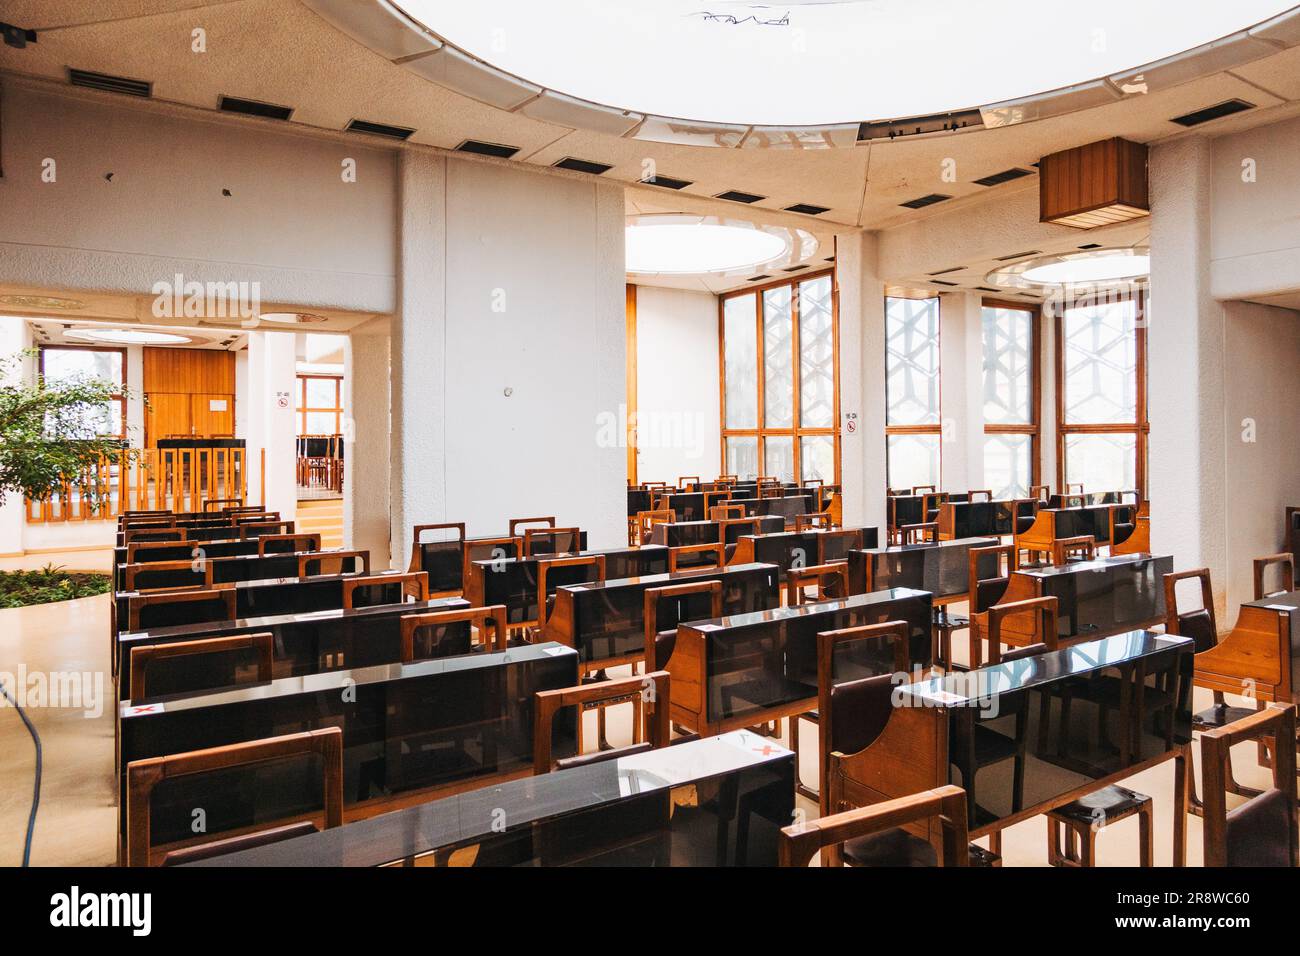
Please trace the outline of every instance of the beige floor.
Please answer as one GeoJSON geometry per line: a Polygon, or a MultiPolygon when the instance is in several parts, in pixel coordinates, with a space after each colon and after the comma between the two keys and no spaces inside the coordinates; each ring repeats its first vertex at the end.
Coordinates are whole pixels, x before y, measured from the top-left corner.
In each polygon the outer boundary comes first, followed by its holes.
{"type": "MultiPolygon", "coordinates": [[[[16,673],[21,661],[29,671],[74,671],[102,675],[103,711],[89,718],[79,709],[31,708],[30,714],[43,738],[45,778],[32,858],[37,865],[111,865],[115,855],[116,810],[114,802],[112,688],[108,672],[108,597],[104,596],[14,610],[0,610],[0,671],[16,673]]],[[[30,740],[16,713],[0,707],[0,865],[18,864],[30,799],[33,756],[30,740]]],[[[1129,787],[1153,796],[1155,803],[1157,865],[1170,865],[1172,857],[1172,810],[1173,762],[1130,778],[1129,787]]],[[[1004,836],[1004,859],[1007,866],[1046,866],[1046,822],[1040,817],[1010,828],[1004,836]]],[[[1120,823],[1099,836],[1099,857],[1102,865],[1137,865],[1136,819],[1120,823]]],[[[1265,772],[1253,765],[1251,748],[1243,747],[1235,754],[1236,773],[1243,783],[1259,785],[1266,780],[1265,772]]],[[[610,711],[610,738],[616,744],[629,740],[629,707],[610,711]]],[[[804,780],[815,780],[815,729],[805,723],[804,780]]],[[[1189,862],[1197,866],[1201,860],[1201,821],[1189,816],[1189,862]]],[[[816,815],[816,805],[799,797],[799,804],[811,817],[816,815]]],[[[1208,693],[1197,692],[1197,709],[1210,705],[1208,693]]],[[[587,739],[595,739],[592,725],[587,739]]]]}

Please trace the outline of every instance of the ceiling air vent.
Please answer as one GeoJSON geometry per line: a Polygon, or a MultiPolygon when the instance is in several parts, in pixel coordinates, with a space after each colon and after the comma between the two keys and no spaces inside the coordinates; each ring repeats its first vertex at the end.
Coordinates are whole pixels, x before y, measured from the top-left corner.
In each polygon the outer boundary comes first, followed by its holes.
{"type": "Polygon", "coordinates": [[[679,190],[693,184],[692,182],[663,176],[656,175],[645,178],[641,180],[642,183],[675,190],[679,190]]]}
{"type": "Polygon", "coordinates": [[[151,82],[69,68],[69,80],[72,85],[123,94],[147,98],[151,97],[151,82]]]}
{"type": "Polygon", "coordinates": [[[809,267],[806,263],[794,266],[781,268],[784,273],[791,273],[808,269],[809,267]]]}
{"type": "Polygon", "coordinates": [[[1254,108],[1254,104],[1238,99],[1232,99],[1222,103],[1173,118],[1171,121],[1185,127],[1193,127],[1214,120],[1254,108]]]}
{"type": "Polygon", "coordinates": [[[756,282],[772,278],[771,276],[766,274],[761,275],[755,276],[747,280],[749,282],[756,282]]]}
{"type": "Polygon", "coordinates": [[[952,267],[940,270],[934,272],[928,273],[929,276],[934,277],[960,271],[965,267],[952,267]]]}
{"type": "Polygon", "coordinates": [[[1031,171],[1019,168],[1013,168],[1007,170],[974,180],[975,184],[987,187],[994,186],[1028,176],[1033,175],[1031,171]]]}
{"type": "Polygon", "coordinates": [[[998,293],[1003,290],[1001,290],[989,287],[981,286],[977,286],[975,290],[990,293],[998,293]]]}
{"type": "Polygon", "coordinates": [[[353,118],[345,128],[348,131],[365,133],[403,140],[409,138],[415,131],[414,129],[373,122],[353,118]]]}
{"type": "Polygon", "coordinates": [[[750,204],[760,201],[767,197],[736,190],[729,190],[715,196],[715,198],[741,203],[750,204]]]}
{"type": "Polygon", "coordinates": [[[812,204],[804,203],[798,203],[784,208],[785,211],[815,216],[829,211],[829,207],[824,207],[812,204]]]}
{"type": "Polygon", "coordinates": [[[293,108],[289,107],[222,95],[219,100],[219,109],[223,111],[264,118],[280,120],[289,120],[293,113],[293,108]]]}
{"type": "Polygon", "coordinates": [[[902,207],[914,209],[919,209],[951,199],[952,197],[948,195],[933,193],[899,204],[902,207]]]}
{"type": "Polygon", "coordinates": [[[1083,250],[1089,250],[1098,248],[1102,248],[1100,243],[1088,243],[1078,246],[1078,249],[1083,250]]]}
{"type": "Polygon", "coordinates": [[[570,157],[566,157],[552,165],[557,168],[597,175],[601,175],[611,169],[612,165],[570,157]]]}
{"type": "Polygon", "coordinates": [[[1041,250],[1031,250],[1000,257],[996,257],[995,261],[1004,262],[1028,257],[1032,256],[1041,255],[1041,250]]]}
{"type": "Polygon", "coordinates": [[[502,144],[496,144],[473,140],[465,140],[455,148],[458,151],[507,159],[513,157],[521,148],[502,144]]]}
{"type": "Polygon", "coordinates": [[[953,282],[944,280],[933,279],[931,284],[949,287],[957,287],[958,283],[953,282]]]}

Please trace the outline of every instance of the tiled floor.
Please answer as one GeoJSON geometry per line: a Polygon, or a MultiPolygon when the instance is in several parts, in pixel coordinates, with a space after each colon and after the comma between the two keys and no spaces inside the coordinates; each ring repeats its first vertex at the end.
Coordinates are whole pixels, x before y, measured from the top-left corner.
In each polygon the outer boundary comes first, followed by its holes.
{"type": "MultiPolygon", "coordinates": [[[[103,707],[96,715],[95,700],[85,700],[76,708],[31,707],[28,711],[43,738],[45,778],[34,843],[33,863],[44,865],[110,865],[115,859],[116,808],[113,774],[114,734],[111,701],[113,691],[108,672],[108,598],[104,596],[14,610],[0,610],[0,671],[16,674],[21,663],[31,672],[74,672],[90,675],[87,686],[103,707]]],[[[31,742],[16,713],[0,707],[0,865],[18,863],[31,794],[33,755],[31,742]]],[[[1127,785],[1155,798],[1156,864],[1169,865],[1172,858],[1172,805],[1173,763],[1131,777],[1127,785]]],[[[1041,866],[1046,864],[1046,821],[1039,816],[1005,832],[1003,851],[1007,866],[1041,866]]],[[[1136,819],[1130,819],[1099,836],[1099,855],[1102,865],[1137,865],[1136,819]]],[[[1240,782],[1257,785],[1266,782],[1266,772],[1254,765],[1252,748],[1242,747],[1236,753],[1235,768],[1240,782]]],[[[609,711],[609,737],[616,745],[630,739],[629,706],[609,711]]],[[[815,780],[815,728],[805,723],[802,773],[807,781],[815,780]]],[[[1201,821],[1189,816],[1189,863],[1201,862],[1201,821]]],[[[1197,691],[1197,709],[1209,706],[1209,694],[1197,691]]],[[[799,797],[799,806],[815,817],[816,805],[799,797]]],[[[589,735],[594,740],[594,713],[589,735]]]]}

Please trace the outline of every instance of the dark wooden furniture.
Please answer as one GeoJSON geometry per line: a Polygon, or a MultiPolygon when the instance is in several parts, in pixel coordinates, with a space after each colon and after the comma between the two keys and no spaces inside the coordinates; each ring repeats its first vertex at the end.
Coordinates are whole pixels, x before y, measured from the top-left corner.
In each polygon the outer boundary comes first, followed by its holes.
{"type": "Polygon", "coordinates": [[[642,676],[584,684],[572,687],[538,692],[535,696],[534,735],[534,774],[546,774],[556,768],[567,769],[576,765],[612,759],[632,753],[667,746],[670,739],[669,711],[670,679],[665,671],[654,671],[642,676]],[[571,757],[557,761],[553,760],[552,746],[555,717],[563,707],[577,707],[579,720],[584,709],[623,701],[630,697],[636,698],[640,705],[636,710],[632,744],[624,747],[571,757]]]}
{"type": "Polygon", "coordinates": [[[779,568],[782,578],[789,569],[820,565],[847,559],[849,552],[855,549],[876,546],[877,532],[875,528],[833,530],[811,529],[799,532],[783,532],[774,534],[742,535],[728,564],[764,563],[773,564],[779,568]]]}
{"type": "Polygon", "coordinates": [[[1051,866],[1088,868],[1096,865],[1096,840],[1100,830],[1136,815],[1139,821],[1139,866],[1153,867],[1154,847],[1153,802],[1151,797],[1118,785],[1111,785],[1048,812],[1048,861],[1051,866]]]}
{"type": "Polygon", "coordinates": [[[1032,524],[1026,530],[1015,533],[1016,548],[1031,555],[1052,555],[1056,541],[1061,538],[1092,537],[1098,546],[1114,547],[1122,544],[1136,532],[1137,505],[1106,504],[1069,508],[1045,508],[1038,510],[1032,524]]]}
{"type": "Polygon", "coordinates": [[[506,651],[508,632],[506,609],[502,604],[488,607],[468,608],[403,615],[400,620],[401,663],[409,663],[418,660],[469,653],[473,650],[469,632],[449,626],[462,623],[472,626],[479,634],[478,648],[490,652],[506,651]],[[421,644],[417,650],[417,639],[421,644]]]}
{"type": "MultiPolygon", "coordinates": [[[[159,643],[136,646],[131,650],[126,685],[128,698],[141,703],[150,697],[147,680],[150,668],[180,659],[251,651],[253,655],[254,680],[258,682],[271,681],[273,673],[273,636],[270,632],[211,637],[194,640],[159,643]]],[[[208,680],[179,687],[174,679],[167,687],[167,693],[186,692],[234,685],[235,680],[224,676],[213,679],[212,672],[208,671],[208,680]]]]}
{"type": "MultiPolygon", "coordinates": [[[[964,867],[969,863],[966,794],[960,787],[946,785],[931,790],[825,816],[816,820],[783,828],[780,846],[780,862],[783,867],[806,867],[819,852],[860,842],[881,842],[882,836],[893,844],[906,843],[907,831],[901,828],[920,826],[923,831],[936,833],[941,852],[934,853],[935,865],[964,867]]],[[[843,862],[843,851],[833,858],[838,864],[843,862]]]]}

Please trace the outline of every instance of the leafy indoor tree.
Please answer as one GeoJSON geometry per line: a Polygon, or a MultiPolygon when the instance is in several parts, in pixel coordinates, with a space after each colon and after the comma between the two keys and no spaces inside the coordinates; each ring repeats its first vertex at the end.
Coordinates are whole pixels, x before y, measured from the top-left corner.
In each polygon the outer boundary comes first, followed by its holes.
{"type": "Polygon", "coordinates": [[[0,358],[0,493],[12,493],[30,499],[43,499],[71,484],[95,512],[102,507],[109,488],[100,480],[98,467],[105,456],[123,463],[137,454],[119,437],[100,434],[104,420],[103,409],[123,392],[116,383],[83,375],[51,384],[38,375],[33,385],[23,373],[23,363],[36,352],[31,350],[0,358]]]}

